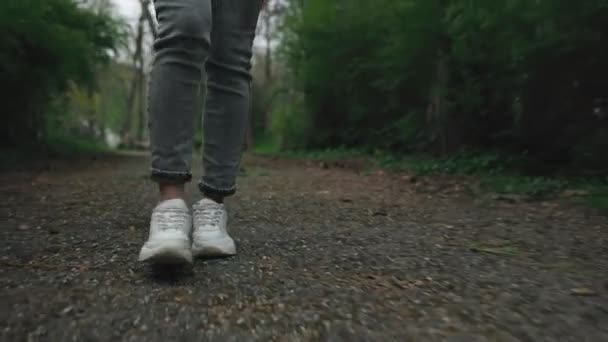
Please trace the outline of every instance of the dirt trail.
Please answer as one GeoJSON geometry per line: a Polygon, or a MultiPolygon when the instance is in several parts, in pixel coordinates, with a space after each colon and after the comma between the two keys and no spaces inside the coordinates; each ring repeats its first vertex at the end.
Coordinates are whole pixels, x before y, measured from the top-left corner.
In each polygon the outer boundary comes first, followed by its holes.
{"type": "Polygon", "coordinates": [[[1,202],[0,311],[0,340],[5,341],[269,341],[445,341],[608,341],[608,220],[590,211],[553,202],[512,204],[498,201],[475,201],[457,186],[410,181],[407,177],[377,173],[365,176],[345,169],[324,168],[302,162],[247,157],[238,196],[229,201],[230,228],[238,242],[240,254],[232,259],[197,261],[191,269],[160,273],[136,262],[137,252],[147,233],[148,215],[157,197],[147,178],[147,161],[144,157],[124,156],[70,164],[55,163],[45,171],[0,173],[1,202]]]}

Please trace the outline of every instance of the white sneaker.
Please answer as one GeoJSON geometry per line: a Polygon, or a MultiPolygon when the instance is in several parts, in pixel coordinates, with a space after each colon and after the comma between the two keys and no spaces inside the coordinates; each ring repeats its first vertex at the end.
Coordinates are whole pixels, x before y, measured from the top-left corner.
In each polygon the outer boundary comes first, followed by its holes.
{"type": "Polygon", "coordinates": [[[151,219],[149,238],[140,251],[139,258],[140,261],[148,261],[160,264],[179,264],[192,262],[192,256],[190,242],[190,234],[192,227],[192,220],[186,203],[181,199],[172,199],[160,203],[153,211],[151,219]]]}
{"type": "Polygon", "coordinates": [[[236,255],[236,248],[234,240],[228,235],[227,228],[227,213],[223,204],[220,204],[210,199],[205,198],[193,205],[194,226],[192,250],[194,256],[219,257],[224,256],[236,255]]]}

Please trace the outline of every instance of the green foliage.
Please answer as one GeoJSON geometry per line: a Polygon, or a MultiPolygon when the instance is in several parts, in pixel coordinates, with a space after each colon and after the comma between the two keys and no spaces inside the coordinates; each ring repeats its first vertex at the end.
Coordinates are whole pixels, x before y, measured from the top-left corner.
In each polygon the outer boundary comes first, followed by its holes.
{"type": "MultiPolygon", "coordinates": [[[[280,123],[273,130],[274,136],[281,136],[282,146],[321,149],[339,146],[388,150],[394,153],[419,152],[457,152],[463,149],[496,150],[513,154],[522,154],[552,168],[558,165],[600,169],[608,166],[608,160],[601,155],[608,145],[608,47],[608,2],[604,0],[575,1],[481,0],[402,0],[380,0],[372,2],[363,0],[309,0],[295,5],[287,19],[282,52],[291,76],[287,79],[293,91],[301,95],[298,104],[283,107],[276,114],[280,123]]],[[[479,159],[477,168],[493,161],[479,159]]],[[[461,168],[457,165],[442,165],[448,168],[461,168]]]]}
{"type": "Polygon", "coordinates": [[[421,96],[422,73],[414,74],[405,69],[408,63],[425,65],[425,49],[421,47],[428,42],[436,30],[433,22],[414,20],[417,15],[424,10],[432,13],[432,9],[423,8],[410,11],[407,2],[396,3],[388,1],[373,2],[359,0],[330,2],[311,0],[306,3],[300,18],[293,19],[293,34],[287,36],[285,45],[289,65],[294,73],[298,89],[306,96],[304,105],[313,124],[314,132],[309,138],[308,145],[314,147],[323,147],[340,145],[357,146],[371,146],[388,148],[403,141],[399,137],[410,139],[399,131],[411,131],[420,121],[408,117],[415,108],[408,110],[402,105],[421,96]],[[426,33],[418,37],[421,49],[414,50],[399,37],[401,31],[426,33]],[[384,95],[397,92],[403,96],[391,98],[384,95]],[[419,79],[418,84],[410,83],[408,79],[419,79]],[[397,137],[392,141],[387,140],[386,136],[397,137]]]}
{"type": "Polygon", "coordinates": [[[419,175],[447,174],[470,175],[498,175],[510,172],[519,172],[530,162],[525,157],[502,154],[497,152],[493,153],[486,153],[461,152],[461,153],[443,157],[436,157],[429,155],[412,155],[398,156],[388,153],[381,155],[378,159],[381,167],[386,167],[394,169],[403,169],[414,172],[419,175]]]}
{"type": "Polygon", "coordinates": [[[293,98],[290,102],[280,102],[275,105],[271,114],[270,131],[274,145],[278,146],[283,150],[289,150],[300,149],[304,147],[308,144],[308,140],[311,135],[310,128],[310,122],[308,117],[302,110],[302,101],[293,98]]]}
{"type": "Polygon", "coordinates": [[[1,145],[15,145],[37,141],[46,133],[45,128],[50,116],[59,114],[60,110],[58,106],[66,103],[58,99],[68,90],[70,84],[77,84],[91,90],[95,86],[97,66],[109,60],[111,51],[120,42],[122,25],[107,13],[94,13],[72,0],[5,0],[0,2],[0,81],[4,86],[0,96],[0,100],[4,106],[4,121],[1,145]]]}
{"type": "Polygon", "coordinates": [[[102,143],[96,140],[83,138],[77,138],[65,136],[48,136],[46,142],[46,151],[47,155],[54,156],[69,157],[102,153],[108,152],[108,148],[102,143]]]}
{"type": "Polygon", "coordinates": [[[256,153],[263,155],[279,156],[284,158],[295,159],[303,159],[317,161],[340,161],[351,158],[366,158],[370,157],[361,151],[342,148],[319,150],[301,151],[278,151],[276,146],[263,143],[256,148],[256,153]]]}
{"type": "Polygon", "coordinates": [[[276,155],[283,153],[280,149],[278,145],[273,141],[272,137],[264,136],[264,137],[257,139],[255,143],[254,149],[254,153],[261,155],[271,156],[276,155]]]}

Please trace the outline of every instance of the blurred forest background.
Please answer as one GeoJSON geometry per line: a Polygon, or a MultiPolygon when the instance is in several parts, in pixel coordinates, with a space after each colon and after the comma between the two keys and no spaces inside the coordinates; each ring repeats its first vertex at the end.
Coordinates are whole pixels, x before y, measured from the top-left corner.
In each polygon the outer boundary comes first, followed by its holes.
{"type": "MultiPolygon", "coordinates": [[[[261,15],[254,59],[254,99],[250,122],[249,147],[260,152],[335,151],[380,156],[387,160],[400,160],[412,155],[451,161],[433,166],[448,169],[466,164],[470,170],[514,167],[529,175],[562,173],[605,179],[608,171],[608,2],[604,0],[401,0],[268,0],[261,15]]],[[[152,60],[151,47],[156,25],[150,0],[121,0],[139,5],[139,20],[125,21],[111,0],[4,0],[0,2],[0,95],[4,104],[1,143],[3,150],[61,150],[109,148],[146,149],[148,142],[145,96],[147,80],[152,60]]]]}

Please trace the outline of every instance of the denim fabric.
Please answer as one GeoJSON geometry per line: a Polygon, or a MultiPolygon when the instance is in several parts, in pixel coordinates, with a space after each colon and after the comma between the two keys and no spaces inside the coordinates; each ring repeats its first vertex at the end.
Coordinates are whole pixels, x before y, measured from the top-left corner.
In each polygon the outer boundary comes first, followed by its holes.
{"type": "Polygon", "coordinates": [[[203,118],[203,176],[199,186],[203,192],[229,195],[235,192],[235,183],[246,133],[250,106],[251,80],[250,73],[253,41],[259,13],[262,4],[261,0],[155,0],[155,7],[159,24],[159,33],[154,45],[155,54],[148,98],[152,155],[152,178],[160,182],[190,181],[191,177],[195,116],[201,114],[197,112],[197,96],[201,84],[207,84],[203,118]]]}

